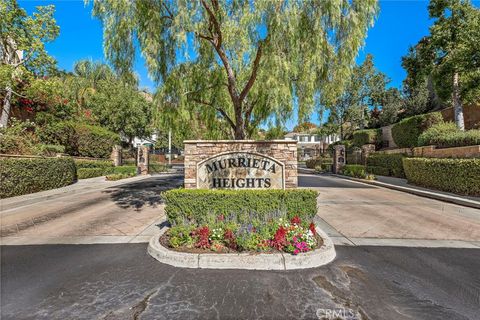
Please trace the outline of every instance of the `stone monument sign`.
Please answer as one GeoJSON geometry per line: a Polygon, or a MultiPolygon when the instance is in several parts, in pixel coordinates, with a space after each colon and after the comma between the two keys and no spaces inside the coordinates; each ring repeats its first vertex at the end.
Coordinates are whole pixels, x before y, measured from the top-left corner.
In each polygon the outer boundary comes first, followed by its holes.
{"type": "Polygon", "coordinates": [[[185,188],[214,189],[281,189],[297,187],[297,148],[296,141],[275,140],[271,141],[231,140],[221,140],[219,141],[185,141],[185,188]]]}
{"type": "Polygon", "coordinates": [[[247,188],[264,189],[284,189],[284,164],[270,157],[260,154],[248,152],[228,152],[213,156],[203,161],[198,164],[197,175],[197,184],[198,188],[206,189],[217,188],[225,188],[242,189],[247,188]]]}

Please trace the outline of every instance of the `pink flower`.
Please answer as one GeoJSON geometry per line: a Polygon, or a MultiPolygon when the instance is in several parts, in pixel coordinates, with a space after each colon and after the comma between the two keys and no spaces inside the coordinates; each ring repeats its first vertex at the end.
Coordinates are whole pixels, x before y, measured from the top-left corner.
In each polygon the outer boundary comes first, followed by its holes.
{"type": "Polygon", "coordinates": [[[293,252],[294,255],[296,255],[301,252],[300,251],[299,249],[295,249],[293,252]]]}

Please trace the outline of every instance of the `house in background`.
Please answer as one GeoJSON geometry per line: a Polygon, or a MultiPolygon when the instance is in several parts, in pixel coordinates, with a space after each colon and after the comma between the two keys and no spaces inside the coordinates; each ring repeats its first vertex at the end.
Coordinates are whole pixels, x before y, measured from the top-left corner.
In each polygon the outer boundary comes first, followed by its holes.
{"type": "Polygon", "coordinates": [[[332,143],[340,140],[339,135],[331,134],[333,135],[324,136],[311,132],[290,132],[285,135],[284,140],[296,140],[298,148],[298,159],[302,161],[318,157],[321,154],[327,152],[328,145],[332,143]]]}

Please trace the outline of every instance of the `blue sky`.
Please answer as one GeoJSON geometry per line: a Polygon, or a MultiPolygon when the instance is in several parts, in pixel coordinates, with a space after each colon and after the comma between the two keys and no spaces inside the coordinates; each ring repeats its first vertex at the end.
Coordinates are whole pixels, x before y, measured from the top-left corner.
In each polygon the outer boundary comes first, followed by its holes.
{"type": "MultiPolygon", "coordinates": [[[[373,54],[375,64],[379,70],[385,73],[392,81],[390,85],[399,87],[405,76],[405,72],[401,66],[401,58],[407,51],[409,46],[414,45],[422,37],[428,34],[428,29],[432,22],[428,17],[427,7],[429,1],[408,1],[380,1],[380,12],[373,28],[369,30],[365,47],[359,52],[358,63],[362,62],[367,53],[373,54]]],[[[60,35],[54,42],[47,45],[48,52],[57,59],[60,69],[71,70],[75,61],[87,58],[104,61],[102,45],[102,30],[101,23],[96,19],[91,17],[91,8],[85,7],[83,1],[44,1],[24,0],[18,2],[30,13],[34,11],[35,6],[55,3],[56,9],[55,17],[60,28],[60,35]]],[[[155,84],[148,78],[147,71],[140,56],[136,63],[135,70],[140,78],[140,85],[154,91],[155,84]]],[[[296,118],[289,120],[287,126],[289,130],[296,122],[296,118]]],[[[318,122],[314,114],[311,120],[318,122]]]]}

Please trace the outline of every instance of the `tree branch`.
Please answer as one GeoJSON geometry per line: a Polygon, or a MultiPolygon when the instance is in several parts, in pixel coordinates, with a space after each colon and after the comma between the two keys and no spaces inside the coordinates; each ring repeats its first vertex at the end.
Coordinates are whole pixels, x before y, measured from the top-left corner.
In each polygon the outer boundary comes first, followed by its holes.
{"type": "Polygon", "coordinates": [[[247,83],[241,93],[238,100],[243,101],[252,87],[256,79],[258,69],[260,61],[262,54],[262,50],[263,42],[259,44],[253,65],[251,74],[249,79],[247,83]]]}
{"type": "Polygon", "coordinates": [[[256,97],[258,98],[253,101],[252,102],[248,108],[245,113],[245,123],[249,123],[250,121],[251,114],[255,106],[259,99],[260,98],[256,97]]]}
{"type": "Polygon", "coordinates": [[[174,17],[172,13],[169,9],[165,2],[162,2],[162,4],[166,11],[167,11],[168,17],[169,18],[172,20],[174,19],[174,17]]]}
{"type": "Polygon", "coordinates": [[[222,108],[213,106],[213,103],[205,101],[200,99],[194,98],[191,100],[200,104],[206,105],[212,107],[222,115],[234,130],[235,130],[235,124],[225,111],[222,108]]]}
{"type": "MultiPolygon", "coordinates": [[[[209,22],[213,25],[215,33],[214,37],[210,41],[214,47],[221,60],[224,67],[227,73],[228,83],[228,89],[231,96],[235,103],[238,98],[238,94],[236,90],[236,78],[233,70],[231,67],[222,45],[223,40],[220,25],[214,13],[204,0],[200,0],[203,6],[207,12],[209,17],[209,22]]],[[[214,4],[215,7],[215,1],[214,4]]]]}

